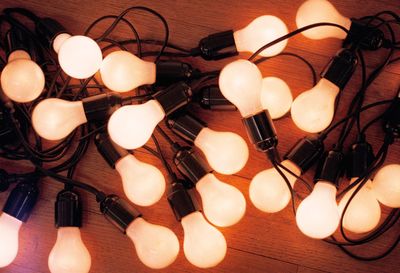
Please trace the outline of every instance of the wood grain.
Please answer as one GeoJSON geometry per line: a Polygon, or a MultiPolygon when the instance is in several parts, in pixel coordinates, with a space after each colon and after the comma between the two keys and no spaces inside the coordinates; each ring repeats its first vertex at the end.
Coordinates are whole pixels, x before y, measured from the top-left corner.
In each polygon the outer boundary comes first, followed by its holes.
{"type": "MultiPolygon", "coordinates": [[[[222,229],[229,246],[227,257],[222,263],[208,272],[276,272],[283,273],[358,272],[374,272],[385,273],[400,272],[400,252],[398,248],[388,257],[380,261],[366,263],[353,260],[333,246],[306,237],[297,230],[292,211],[288,208],[277,214],[266,214],[259,211],[252,205],[248,197],[248,181],[259,171],[270,167],[263,155],[255,152],[248,142],[251,152],[251,157],[246,167],[236,175],[230,176],[216,175],[221,179],[239,188],[246,196],[248,207],[244,219],[234,227],[222,229]]],[[[133,5],[143,5],[155,9],[165,17],[170,25],[171,36],[169,41],[187,48],[195,47],[200,38],[217,31],[242,28],[258,15],[269,14],[278,16],[284,20],[291,31],[295,29],[295,13],[301,2],[296,0],[278,1],[264,0],[242,1],[205,0],[201,1],[147,1],[143,0],[101,1],[56,0],[52,1],[30,0],[1,0],[0,8],[20,6],[31,9],[40,16],[49,16],[57,19],[73,33],[81,34],[92,21],[106,14],[118,14],[124,9],[133,5]]],[[[82,236],[92,256],[92,273],[129,273],[154,272],[140,263],[130,240],[109,224],[99,212],[98,205],[89,195],[82,193],[85,200],[84,226],[82,236]]],[[[43,179],[40,201],[28,223],[21,229],[20,252],[14,263],[0,272],[21,273],[35,273],[48,272],[47,258],[56,238],[53,217],[55,196],[62,186],[49,179],[43,179]]],[[[108,166],[92,146],[79,164],[76,179],[89,182],[105,191],[124,196],[118,174],[108,166]]],[[[310,74],[303,64],[289,57],[283,57],[270,60],[260,66],[264,76],[279,76],[291,86],[294,97],[312,86],[310,74]]],[[[289,41],[287,51],[299,54],[307,58],[319,72],[340,46],[340,41],[333,39],[313,41],[299,35],[289,41]]],[[[373,14],[381,10],[391,10],[400,14],[399,0],[364,1],[336,0],[332,2],[342,14],[348,17],[359,17],[373,14]]],[[[366,103],[392,97],[400,84],[400,62],[389,67],[369,89],[366,103]]],[[[213,113],[193,106],[193,110],[215,130],[230,130],[247,138],[238,113],[229,112],[213,113]]],[[[175,219],[164,197],[158,204],[149,208],[139,208],[149,221],[169,227],[176,233],[182,244],[183,234],[181,226],[175,219]]],[[[295,127],[289,116],[275,122],[278,133],[280,150],[283,155],[304,133],[295,127]]],[[[161,39],[163,34],[161,25],[148,15],[134,13],[129,16],[137,26],[142,37],[161,39]]],[[[359,85],[362,74],[358,70],[344,91],[336,119],[340,119],[359,85]]],[[[189,264],[181,251],[176,263],[161,272],[207,272],[189,264]]],[[[188,57],[188,62],[203,72],[221,68],[233,59],[216,62],[208,62],[188,57]]],[[[0,166],[10,172],[21,172],[32,169],[28,162],[13,162],[1,160],[0,166]]],[[[365,254],[377,252],[394,239],[393,234],[380,239],[372,246],[358,250],[365,254]]],[[[385,51],[366,53],[368,72],[380,62],[385,51]]],[[[369,132],[369,139],[376,150],[382,138],[382,129],[377,124],[369,132]]],[[[142,160],[153,164],[161,168],[161,164],[145,151],[139,149],[137,156],[142,160]]],[[[400,148],[397,142],[390,151],[387,163],[399,162],[400,148]]],[[[122,27],[112,35],[119,38],[130,35],[127,28],[122,27]]],[[[337,136],[336,131],[327,140],[326,147],[331,147],[337,136]]],[[[376,108],[363,117],[369,118],[378,114],[382,109],[376,108]]],[[[94,38],[107,24],[103,24],[92,32],[94,38]]],[[[4,203],[8,193],[0,193],[0,206],[4,203]]],[[[163,150],[172,157],[166,144],[162,143],[163,150]]],[[[296,184],[296,189],[303,193],[302,188],[296,184]]],[[[398,224],[395,232],[400,231],[398,224]]],[[[245,58],[247,54],[239,56],[245,58]]]]}

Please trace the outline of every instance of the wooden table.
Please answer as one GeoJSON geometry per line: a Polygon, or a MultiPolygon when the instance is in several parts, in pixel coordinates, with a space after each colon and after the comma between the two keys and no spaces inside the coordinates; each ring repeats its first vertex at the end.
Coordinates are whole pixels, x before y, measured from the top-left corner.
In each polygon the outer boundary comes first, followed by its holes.
{"type": "MultiPolygon", "coordinates": [[[[284,210],[275,214],[262,213],[253,206],[248,197],[249,180],[260,170],[271,167],[264,157],[250,146],[251,157],[246,167],[238,174],[231,176],[216,175],[237,187],[245,194],[248,206],[244,219],[236,226],[222,229],[228,243],[228,252],[224,262],[207,272],[269,272],[292,273],[345,272],[385,272],[389,273],[400,272],[400,248],[396,249],[388,258],[374,262],[360,262],[348,257],[335,247],[320,241],[311,239],[301,234],[296,226],[293,214],[289,206],[284,210]]],[[[187,48],[195,47],[200,38],[212,33],[229,29],[240,29],[256,17],[265,14],[275,15],[284,20],[290,30],[295,30],[295,13],[301,1],[290,0],[284,1],[257,0],[249,1],[186,1],[182,0],[170,1],[121,1],[33,0],[1,0],[0,8],[21,6],[30,9],[40,16],[47,16],[57,19],[74,34],[81,34],[90,22],[105,14],[118,14],[124,9],[133,5],[143,5],[155,9],[165,17],[170,25],[171,34],[170,41],[187,48]]],[[[99,212],[98,206],[91,196],[84,194],[84,226],[82,230],[83,238],[92,256],[92,272],[101,273],[153,272],[139,261],[130,240],[109,224],[99,212]]],[[[55,242],[57,232],[54,226],[54,199],[61,186],[50,179],[43,179],[40,200],[28,223],[24,225],[20,233],[20,252],[14,263],[0,272],[21,273],[31,273],[48,272],[47,261],[49,253],[55,242]]],[[[111,192],[124,196],[118,174],[107,165],[92,144],[90,149],[78,166],[76,178],[91,183],[107,192],[111,192]]],[[[294,97],[312,86],[311,75],[303,64],[288,56],[272,60],[260,66],[264,76],[279,76],[291,86],[294,97]]],[[[340,41],[333,39],[314,41],[299,35],[289,41],[287,51],[297,53],[305,57],[320,71],[340,46],[340,41]]],[[[362,1],[336,0],[333,3],[342,14],[348,17],[359,17],[373,14],[381,10],[391,10],[400,13],[399,0],[362,1]]],[[[366,98],[366,103],[392,97],[400,83],[400,62],[388,68],[371,87],[366,98]]],[[[194,107],[194,111],[214,129],[233,131],[247,138],[238,113],[232,112],[215,113],[194,107]]],[[[176,233],[182,244],[183,232],[180,224],[175,220],[164,196],[157,205],[140,209],[149,221],[169,227],[176,233]]],[[[279,149],[283,155],[304,133],[295,127],[289,116],[275,122],[279,137],[279,149]]],[[[133,14],[129,17],[137,25],[142,37],[162,39],[162,26],[150,16],[133,14]]],[[[360,82],[360,71],[358,70],[344,92],[336,119],[341,117],[360,82]]],[[[385,236],[366,248],[356,248],[360,253],[369,254],[376,253],[393,240],[394,234],[400,231],[398,224],[391,235],[385,236]]],[[[206,272],[188,264],[182,251],[174,264],[161,272],[206,272]]],[[[221,68],[233,59],[217,62],[207,62],[191,57],[187,62],[204,71],[208,71],[221,68]]],[[[10,172],[33,169],[28,162],[8,162],[3,160],[0,165],[10,172]]],[[[369,130],[368,139],[376,149],[381,142],[383,133],[378,125],[369,130]]],[[[378,64],[384,54],[380,51],[366,54],[369,71],[378,64]]],[[[400,146],[398,142],[391,148],[387,162],[400,163],[400,146]]],[[[139,149],[138,157],[161,168],[160,161],[139,149]]],[[[122,28],[115,33],[116,37],[125,37],[128,29],[122,28]]],[[[331,147],[338,134],[334,133],[328,140],[326,147],[331,147]]],[[[0,193],[0,206],[4,203],[8,193],[0,193]]],[[[371,117],[382,109],[375,109],[364,117],[371,117]]],[[[169,149],[163,143],[164,151],[169,149]]]]}

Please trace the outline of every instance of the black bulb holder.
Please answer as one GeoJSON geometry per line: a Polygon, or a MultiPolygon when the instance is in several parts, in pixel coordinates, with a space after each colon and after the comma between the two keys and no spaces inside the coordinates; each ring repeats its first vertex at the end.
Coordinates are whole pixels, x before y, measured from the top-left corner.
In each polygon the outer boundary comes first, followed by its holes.
{"type": "Polygon", "coordinates": [[[384,45],[384,33],[378,28],[374,25],[365,23],[355,18],[351,18],[351,23],[349,31],[343,43],[344,48],[353,46],[354,45],[359,48],[365,50],[376,50],[380,48],[384,45]]]}
{"type": "Polygon", "coordinates": [[[356,68],[358,62],[356,54],[353,50],[343,48],[337,52],[335,56],[329,62],[326,67],[321,74],[321,77],[326,79],[332,83],[339,87],[340,90],[344,89],[344,88],[352,76],[356,68]]]}
{"type": "Polygon", "coordinates": [[[234,39],[233,30],[229,30],[227,31],[221,32],[210,35],[200,40],[198,47],[192,50],[192,55],[196,56],[200,55],[203,59],[208,60],[218,60],[238,55],[234,39]]]}
{"type": "Polygon", "coordinates": [[[17,185],[11,192],[3,208],[3,212],[23,222],[27,221],[34,207],[37,202],[39,194],[39,190],[35,182],[31,183],[22,182],[17,185]]]}
{"type": "Polygon", "coordinates": [[[390,136],[391,138],[395,139],[399,139],[400,137],[400,93],[396,99],[395,97],[395,99],[391,105],[385,113],[383,119],[383,128],[386,134],[390,136]]]}
{"type": "Polygon", "coordinates": [[[126,105],[131,104],[131,100],[123,98],[119,95],[114,93],[107,93],[88,97],[83,99],[82,100],[85,115],[88,121],[104,121],[108,119],[108,118],[118,107],[126,105]]]}
{"type": "Polygon", "coordinates": [[[369,143],[364,140],[362,140],[352,145],[347,157],[348,162],[347,175],[349,178],[360,177],[364,176],[369,167],[373,161],[374,157],[372,147],[369,143]]]}
{"type": "Polygon", "coordinates": [[[116,195],[108,195],[100,204],[100,210],[108,221],[109,221],[122,232],[126,234],[126,230],[131,223],[137,218],[141,217],[141,213],[133,207],[128,203],[116,195]]]}
{"type": "Polygon", "coordinates": [[[37,34],[49,48],[51,47],[55,38],[60,34],[64,33],[68,33],[64,26],[63,26],[57,21],[51,18],[42,18],[36,23],[35,30],[37,34]]]}
{"type": "Polygon", "coordinates": [[[160,91],[153,95],[153,98],[160,104],[163,109],[166,116],[167,116],[174,112],[180,108],[186,105],[191,101],[192,95],[192,90],[185,82],[180,82],[160,91]]]}
{"type": "Polygon", "coordinates": [[[189,147],[183,147],[174,155],[174,162],[177,168],[182,175],[188,179],[194,184],[195,184],[206,175],[212,171],[212,170],[204,160],[196,155],[194,150],[189,147]]]}
{"type": "Polygon", "coordinates": [[[190,143],[194,142],[201,130],[208,126],[204,122],[186,112],[186,113],[174,116],[174,115],[170,116],[167,121],[168,126],[173,132],[186,141],[190,143]]]}
{"type": "Polygon", "coordinates": [[[74,191],[70,190],[64,190],[59,192],[55,203],[55,224],[57,228],[66,227],[82,227],[82,206],[80,198],[78,193],[74,191]]]}
{"type": "Polygon", "coordinates": [[[234,105],[228,100],[223,96],[218,85],[208,85],[210,86],[206,86],[199,90],[197,96],[196,95],[196,100],[203,109],[211,110],[216,111],[236,111],[237,109],[235,105],[234,105]]]}
{"type": "Polygon", "coordinates": [[[115,143],[110,139],[109,134],[105,131],[98,133],[95,137],[94,141],[98,151],[109,165],[111,166],[109,167],[115,168],[115,165],[117,161],[118,161],[125,156],[129,154],[127,150],[124,149],[115,143]]]}
{"type": "Polygon", "coordinates": [[[178,180],[180,181],[175,181],[171,183],[167,191],[167,199],[171,208],[172,209],[177,220],[180,221],[184,217],[194,212],[199,211],[199,208],[197,203],[192,197],[184,185],[184,181],[178,180]]]}
{"type": "Polygon", "coordinates": [[[301,169],[302,173],[306,172],[321,156],[324,150],[324,145],[322,140],[316,136],[308,136],[299,140],[288,152],[283,158],[289,160],[301,169]]]}
{"type": "Polygon", "coordinates": [[[325,154],[320,162],[319,166],[318,166],[315,174],[314,181],[316,183],[320,181],[324,181],[329,182],[337,187],[338,187],[340,177],[343,175],[345,164],[345,157],[343,153],[339,151],[331,150],[325,154]]]}
{"type": "Polygon", "coordinates": [[[6,34],[6,46],[7,60],[11,53],[18,50],[22,50],[28,53],[30,53],[31,46],[26,34],[20,29],[16,27],[12,27],[6,34]]]}
{"type": "Polygon", "coordinates": [[[156,81],[155,86],[168,86],[174,83],[181,81],[186,81],[190,79],[200,71],[194,70],[191,65],[187,63],[177,61],[173,61],[167,60],[169,61],[160,61],[156,63],[156,81]]]}

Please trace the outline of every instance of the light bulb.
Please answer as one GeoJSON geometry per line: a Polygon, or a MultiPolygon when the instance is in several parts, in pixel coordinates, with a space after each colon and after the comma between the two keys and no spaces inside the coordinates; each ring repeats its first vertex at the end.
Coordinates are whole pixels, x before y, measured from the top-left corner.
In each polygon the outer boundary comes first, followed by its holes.
{"type": "Polygon", "coordinates": [[[150,100],[145,103],[138,105],[132,105],[124,106],[115,111],[111,116],[108,123],[108,131],[112,140],[120,146],[126,149],[135,149],[141,147],[148,141],[156,126],[165,116],[165,112],[159,103],[155,100],[150,100]]]}
{"type": "MultiPolygon", "coordinates": [[[[242,29],[238,30],[234,32],[234,38],[237,51],[242,52],[250,52],[254,53],[263,46],[282,36],[286,35],[288,33],[288,29],[283,21],[277,17],[269,15],[265,15],[259,17],[255,19],[246,27],[242,29]]],[[[264,50],[259,54],[262,56],[273,56],[278,54],[283,51],[287,44],[287,39],[264,50]]]]}
{"type": "Polygon", "coordinates": [[[19,230],[23,222],[3,212],[0,217],[0,268],[6,267],[12,263],[16,257],[18,253],[19,235],[19,230]]]}
{"type": "Polygon", "coordinates": [[[51,140],[59,140],[64,138],[70,134],[76,127],[87,122],[86,116],[84,110],[82,101],[74,101],[76,102],[67,101],[55,98],[50,98],[42,101],[34,108],[32,115],[32,124],[37,134],[46,139],[51,140]]]}
{"type": "Polygon", "coordinates": [[[106,56],[103,61],[100,69],[101,79],[106,87],[113,91],[120,92],[126,92],[146,84],[153,84],[156,79],[156,67],[155,63],[144,61],[127,51],[114,51],[106,56]]]}
{"type": "Polygon", "coordinates": [[[293,99],[291,91],[288,85],[282,80],[276,77],[267,77],[263,79],[263,82],[261,96],[261,103],[263,108],[268,110],[272,119],[277,119],[283,116],[290,110],[292,103],[293,99]]]}
{"type": "Polygon", "coordinates": [[[339,93],[339,87],[326,79],[322,78],[317,85],[311,89],[300,94],[293,102],[291,109],[291,116],[296,126],[302,130],[311,133],[317,133],[322,131],[330,125],[334,116],[336,98],[339,93]]]}
{"type": "Polygon", "coordinates": [[[102,61],[102,53],[100,48],[98,44],[92,39],[86,36],[77,35],[66,39],[64,39],[62,43],[59,47],[58,56],[58,60],[61,67],[64,72],[69,76],[79,79],[83,79],[88,78],[94,75],[100,68],[102,61]]]}
{"type": "Polygon", "coordinates": [[[165,227],[149,223],[140,217],[134,220],[129,226],[126,231],[127,235],[133,242],[139,259],[147,266],[153,269],[159,269],[167,267],[175,261],[179,251],[179,242],[175,234],[169,229],[165,227]]]}
{"type": "Polygon", "coordinates": [[[201,268],[209,268],[217,265],[223,260],[226,254],[227,247],[225,238],[221,232],[206,221],[201,213],[197,211],[185,216],[181,221],[184,231],[184,253],[189,262],[194,265],[201,268]]]}
{"type": "Polygon", "coordinates": [[[261,103],[262,77],[261,73],[257,66],[249,61],[245,60],[237,60],[225,66],[220,73],[219,82],[219,86],[222,93],[227,99],[237,107],[243,117],[251,116],[263,110],[261,103]]]}
{"type": "Polygon", "coordinates": [[[51,273],[85,273],[89,272],[91,265],[91,257],[89,252],[82,240],[80,231],[78,227],[59,227],[57,235],[57,240],[53,248],[50,253],[48,263],[49,268],[51,273]]]}
{"type": "Polygon", "coordinates": [[[373,180],[373,189],[377,198],[379,202],[386,206],[393,208],[400,208],[400,164],[391,164],[383,167],[377,172],[373,180]]]}
{"type": "Polygon", "coordinates": [[[325,238],[333,234],[338,227],[340,219],[339,212],[335,197],[337,189],[332,183],[321,181],[316,183],[311,194],[302,201],[297,209],[296,218],[296,222],[298,227],[302,233],[312,238],[319,239],[325,238]]]}
{"type": "Polygon", "coordinates": [[[207,128],[203,128],[194,141],[195,146],[201,149],[211,167],[216,171],[223,174],[233,174],[241,170],[245,165],[248,159],[249,153],[246,142],[237,134],[230,132],[220,132],[207,128]]]}
{"type": "MultiPolygon", "coordinates": [[[[351,22],[349,18],[342,16],[330,2],[325,0],[307,0],[300,6],[297,12],[296,17],[296,23],[298,28],[317,23],[325,22],[334,23],[342,26],[348,30],[350,29],[351,22]]],[[[343,39],[346,37],[346,33],[342,30],[336,27],[332,26],[320,26],[302,32],[302,34],[308,38],[313,39],[322,39],[331,37],[334,38],[343,39]]]]}
{"type": "Polygon", "coordinates": [[[118,171],[122,179],[124,191],[129,200],[134,203],[141,206],[150,206],[160,200],[165,190],[165,179],[159,169],[152,165],[143,162],[139,160],[133,155],[129,154],[120,159],[115,165],[116,170],[118,171]]]}
{"type": "Polygon", "coordinates": [[[196,183],[196,188],[201,197],[204,213],[208,220],[213,224],[221,227],[225,227],[233,225],[240,221],[244,215],[246,207],[246,202],[242,193],[236,188],[219,180],[211,173],[206,175],[196,183]]]}
{"type": "MultiPolygon", "coordinates": [[[[381,216],[381,211],[379,203],[376,198],[372,189],[372,185],[369,179],[364,186],[357,193],[352,200],[347,209],[344,216],[343,223],[344,228],[352,232],[357,233],[363,233],[368,232],[375,228],[378,224],[381,216]]],[[[340,215],[342,215],[345,207],[357,187],[357,186],[347,192],[339,202],[339,209],[340,215]]],[[[357,180],[357,177],[351,179],[350,184],[357,180]]]]}
{"type": "Polygon", "coordinates": [[[1,87],[7,97],[14,101],[22,103],[30,102],[39,97],[43,90],[45,83],[45,78],[42,69],[32,60],[28,53],[22,50],[16,50],[10,54],[7,65],[4,68],[1,74],[1,87]]]}
{"type": "MultiPolygon", "coordinates": [[[[275,213],[285,208],[291,199],[291,193],[285,181],[275,168],[270,168],[260,172],[251,180],[249,191],[250,199],[252,202],[259,210],[270,213],[275,213]]],[[[280,163],[297,175],[301,174],[300,168],[290,161],[286,160],[280,163]]],[[[293,187],[297,178],[281,168],[282,171],[288,179],[292,187],[293,187]]]]}

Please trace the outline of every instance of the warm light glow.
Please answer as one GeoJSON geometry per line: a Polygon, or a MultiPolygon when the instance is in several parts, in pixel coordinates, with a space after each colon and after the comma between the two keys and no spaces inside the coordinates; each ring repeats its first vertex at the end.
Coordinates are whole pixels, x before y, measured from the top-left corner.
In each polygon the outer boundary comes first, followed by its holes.
{"type": "Polygon", "coordinates": [[[373,180],[373,189],[378,200],[380,202],[386,206],[393,208],[400,208],[400,164],[391,164],[385,166],[378,171],[375,176],[373,180]]]}
{"type": "Polygon", "coordinates": [[[126,149],[135,149],[143,146],[148,141],[156,126],[164,117],[165,113],[160,104],[154,100],[150,100],[145,103],[138,105],[132,105],[124,106],[115,111],[111,116],[108,123],[108,131],[112,140],[120,146],[126,149]]]}
{"type": "Polygon", "coordinates": [[[70,134],[78,126],[87,122],[82,102],[80,101],[71,102],[55,98],[50,98],[42,101],[34,108],[32,115],[32,125],[37,134],[42,137],[49,140],[61,140],[70,134]]]}
{"type": "Polygon", "coordinates": [[[291,91],[288,85],[282,80],[276,77],[267,77],[263,79],[263,82],[261,96],[261,102],[263,109],[267,109],[272,119],[276,119],[280,118],[286,114],[290,110],[292,103],[293,99],[291,91]]]}
{"type": "Polygon", "coordinates": [[[156,64],[142,60],[131,53],[127,51],[114,51],[106,56],[102,63],[100,70],[101,77],[103,82],[106,87],[113,91],[120,92],[126,92],[143,85],[148,84],[153,84],[156,79],[156,64]]]}
{"type": "Polygon", "coordinates": [[[245,60],[237,60],[230,63],[223,68],[220,74],[219,81],[219,86],[223,96],[237,107],[244,118],[258,113],[263,110],[261,103],[262,77],[261,73],[257,66],[249,61],[245,60]]]}
{"type": "Polygon", "coordinates": [[[221,262],[225,257],[227,248],[226,241],[222,233],[217,229],[208,223],[200,212],[193,212],[183,218],[181,222],[184,230],[184,253],[189,262],[194,265],[201,268],[209,268],[215,266],[221,262]]]}
{"type": "Polygon", "coordinates": [[[337,228],[340,220],[338,207],[335,199],[337,188],[329,182],[321,181],[314,186],[312,193],[301,202],[297,210],[296,217],[296,222],[298,227],[302,233],[312,238],[319,239],[325,238],[333,234],[337,228]]]}
{"type": "Polygon", "coordinates": [[[179,241],[175,234],[169,229],[165,227],[149,223],[142,218],[136,218],[129,226],[126,232],[127,234],[133,242],[139,259],[147,266],[153,269],[161,269],[168,266],[174,262],[179,252],[179,241]]]}
{"type": "Polygon", "coordinates": [[[19,230],[22,224],[22,222],[15,218],[3,212],[0,217],[0,268],[6,267],[12,263],[16,257],[18,253],[19,241],[19,230]]]}
{"type": "Polygon", "coordinates": [[[326,79],[322,78],[315,87],[300,94],[294,101],[291,107],[291,116],[296,126],[302,130],[311,133],[315,133],[320,132],[327,128],[333,120],[335,108],[335,102],[336,98],[339,93],[339,87],[338,87],[326,79]]]}
{"type": "Polygon", "coordinates": [[[98,44],[92,39],[88,37],[84,36],[76,35],[78,36],[73,36],[65,40],[61,45],[58,54],[58,60],[61,67],[64,72],[68,75],[74,78],[81,79],[89,78],[95,74],[100,68],[102,61],[102,53],[100,48],[98,44]]]}
{"type": "Polygon", "coordinates": [[[1,87],[7,97],[14,101],[22,103],[30,102],[39,97],[43,90],[45,83],[45,78],[42,70],[30,57],[24,50],[18,50],[11,53],[7,64],[4,68],[1,74],[1,87]]]}
{"type": "MultiPolygon", "coordinates": [[[[381,215],[381,211],[379,203],[376,198],[372,189],[372,185],[369,179],[352,200],[347,209],[343,220],[343,224],[344,228],[352,232],[357,233],[363,233],[368,232],[372,230],[378,225],[381,215]]],[[[345,194],[339,203],[339,210],[341,216],[345,207],[347,203],[357,187],[356,186],[345,194]]],[[[352,183],[358,178],[352,178],[350,183],[352,183]]]]}
{"type": "Polygon", "coordinates": [[[129,154],[118,161],[115,165],[116,170],[118,171],[122,179],[124,191],[129,200],[134,203],[141,206],[149,206],[158,202],[164,193],[165,189],[165,179],[159,169],[152,165],[143,162],[139,160],[133,155],[129,154]]]}
{"type": "Polygon", "coordinates": [[[59,51],[61,46],[65,41],[71,37],[71,35],[67,33],[62,33],[58,35],[57,35],[53,41],[53,50],[58,54],[59,51]]]}
{"type": "Polygon", "coordinates": [[[246,208],[246,202],[242,193],[236,188],[217,179],[214,174],[210,173],[200,179],[196,185],[197,190],[201,196],[204,213],[209,221],[216,226],[225,227],[233,225],[240,221],[244,215],[246,208]]]}
{"type": "MultiPolygon", "coordinates": [[[[296,23],[298,28],[317,23],[325,22],[334,23],[342,26],[348,30],[350,29],[351,22],[349,18],[342,16],[330,2],[325,0],[307,0],[300,6],[297,12],[296,19],[296,23]]],[[[302,34],[308,38],[313,39],[322,39],[331,37],[340,39],[344,39],[346,37],[346,33],[342,30],[336,27],[330,26],[321,26],[302,32],[302,34]]]]}
{"type": "Polygon", "coordinates": [[[50,253],[48,263],[49,268],[51,273],[88,273],[90,269],[91,265],[91,257],[89,252],[82,240],[80,231],[78,227],[59,227],[57,235],[57,240],[53,248],[50,253]]]}
{"type": "MultiPolygon", "coordinates": [[[[251,180],[249,191],[250,199],[256,208],[264,212],[273,213],[277,212],[285,208],[291,199],[291,193],[285,181],[275,168],[270,168],[260,172],[251,180]]],[[[297,175],[301,174],[301,169],[289,160],[285,160],[281,164],[297,175]]],[[[288,179],[292,187],[295,185],[296,178],[289,173],[282,169],[282,171],[288,179]]]]}
{"type": "Polygon", "coordinates": [[[223,174],[233,174],[241,170],[245,165],[248,159],[249,153],[247,145],[243,138],[236,134],[231,132],[218,132],[207,128],[203,128],[194,141],[195,146],[199,147],[205,155],[210,166],[216,171],[223,174]]]}
{"type": "MultiPolygon", "coordinates": [[[[275,16],[265,15],[266,16],[261,16],[252,21],[248,26],[244,28],[234,32],[234,38],[237,51],[242,52],[246,51],[253,53],[265,45],[288,33],[288,30],[285,24],[282,20],[275,16]]],[[[281,42],[264,50],[259,54],[262,56],[273,56],[278,54],[283,51],[287,44],[287,39],[281,42]]]]}

